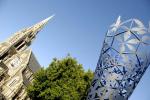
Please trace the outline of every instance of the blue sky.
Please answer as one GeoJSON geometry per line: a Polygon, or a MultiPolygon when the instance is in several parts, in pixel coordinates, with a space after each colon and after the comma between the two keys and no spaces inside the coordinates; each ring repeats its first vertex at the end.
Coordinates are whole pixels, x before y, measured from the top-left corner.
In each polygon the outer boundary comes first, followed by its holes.
{"type": "MultiPolygon", "coordinates": [[[[55,18],[48,23],[43,30],[39,33],[37,38],[34,42],[31,47],[35,55],[42,66],[47,66],[51,62],[54,57],[60,58],[64,57],[69,53],[79,61],[83,65],[86,70],[90,68],[94,71],[96,67],[96,64],[98,60],[104,37],[104,35],[109,27],[116,19],[120,14],[124,20],[131,18],[137,18],[143,21],[146,26],[148,26],[148,22],[150,19],[150,0],[0,0],[0,41],[2,42],[10,36],[15,32],[21,29],[32,25],[44,19],[53,14],[55,14],[55,18]]],[[[129,100],[149,100],[150,96],[150,85],[149,87],[150,81],[150,68],[148,68],[145,74],[135,90],[133,94],[129,100]]]]}

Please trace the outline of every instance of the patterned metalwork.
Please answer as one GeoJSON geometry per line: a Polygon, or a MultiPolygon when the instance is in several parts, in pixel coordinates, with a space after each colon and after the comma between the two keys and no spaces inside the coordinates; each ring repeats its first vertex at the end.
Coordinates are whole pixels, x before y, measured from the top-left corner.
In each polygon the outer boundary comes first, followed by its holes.
{"type": "Polygon", "coordinates": [[[140,20],[136,19],[130,19],[126,21],[122,22],[121,21],[120,16],[119,16],[116,22],[110,26],[110,28],[106,34],[100,56],[96,69],[95,74],[95,76],[92,82],[91,87],[88,94],[87,100],[127,100],[130,96],[140,80],[148,66],[149,66],[150,60],[150,28],[146,28],[142,22],[140,20]]]}

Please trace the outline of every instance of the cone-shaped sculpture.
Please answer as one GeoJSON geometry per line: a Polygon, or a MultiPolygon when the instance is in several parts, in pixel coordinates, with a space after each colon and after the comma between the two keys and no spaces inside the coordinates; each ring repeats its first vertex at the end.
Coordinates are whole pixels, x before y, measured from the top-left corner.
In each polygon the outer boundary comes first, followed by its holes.
{"type": "Polygon", "coordinates": [[[106,34],[100,56],[96,69],[94,78],[92,82],[91,87],[88,94],[87,100],[127,100],[130,96],[135,88],[139,82],[145,71],[149,65],[150,61],[150,36],[149,29],[145,27],[143,23],[140,20],[136,19],[132,19],[122,22],[121,21],[120,17],[119,17],[116,23],[112,24],[110,28],[106,34]]]}

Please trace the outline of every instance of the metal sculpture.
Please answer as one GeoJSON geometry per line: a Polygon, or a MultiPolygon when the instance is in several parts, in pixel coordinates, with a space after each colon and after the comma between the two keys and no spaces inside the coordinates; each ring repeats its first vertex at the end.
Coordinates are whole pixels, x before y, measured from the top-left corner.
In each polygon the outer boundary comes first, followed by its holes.
{"type": "Polygon", "coordinates": [[[92,82],[91,87],[88,94],[87,100],[127,100],[130,96],[137,85],[149,65],[150,61],[150,25],[147,29],[144,25],[140,20],[136,19],[130,19],[126,21],[122,22],[121,21],[120,16],[119,16],[116,22],[110,26],[110,28],[106,34],[101,52],[99,60],[97,64],[97,65],[94,78],[92,82]]]}

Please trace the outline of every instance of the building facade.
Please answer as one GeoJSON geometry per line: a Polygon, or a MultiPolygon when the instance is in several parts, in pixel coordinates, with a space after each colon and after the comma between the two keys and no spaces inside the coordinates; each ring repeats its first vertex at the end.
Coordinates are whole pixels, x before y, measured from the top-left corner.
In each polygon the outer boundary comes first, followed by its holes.
{"type": "Polygon", "coordinates": [[[28,28],[26,28],[18,32],[17,32],[9,38],[4,42],[0,44],[0,100],[27,100],[29,99],[27,95],[26,88],[28,85],[32,83],[33,79],[33,75],[36,71],[40,69],[40,65],[36,59],[32,51],[28,48],[31,44],[33,40],[36,36],[37,34],[44,26],[48,21],[48,20],[52,18],[52,16],[48,18],[28,28]]]}

